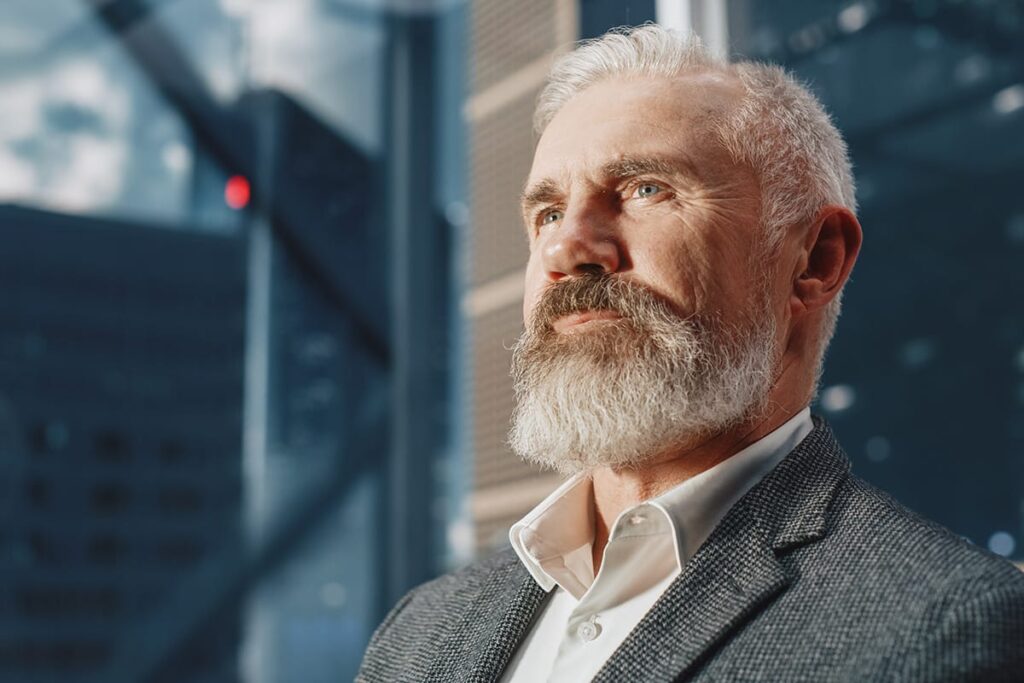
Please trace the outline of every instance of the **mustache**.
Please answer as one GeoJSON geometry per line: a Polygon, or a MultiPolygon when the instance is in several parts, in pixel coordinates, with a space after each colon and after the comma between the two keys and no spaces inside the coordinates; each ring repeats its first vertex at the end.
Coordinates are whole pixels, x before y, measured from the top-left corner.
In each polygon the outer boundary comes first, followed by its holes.
{"type": "Polygon", "coordinates": [[[674,313],[662,298],[646,287],[611,275],[589,273],[550,283],[543,291],[532,315],[531,326],[537,333],[551,330],[555,321],[564,316],[585,311],[603,310],[612,311],[629,321],[638,322],[650,319],[652,315],[675,317],[674,313]]]}

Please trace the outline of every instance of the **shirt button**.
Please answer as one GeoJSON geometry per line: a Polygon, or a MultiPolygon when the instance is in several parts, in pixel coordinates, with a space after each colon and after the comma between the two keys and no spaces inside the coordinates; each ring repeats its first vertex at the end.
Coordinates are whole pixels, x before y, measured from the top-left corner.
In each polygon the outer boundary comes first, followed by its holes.
{"type": "Polygon", "coordinates": [[[592,618],[580,624],[577,630],[578,636],[585,642],[589,642],[594,640],[601,634],[601,626],[596,622],[596,618],[592,617],[592,618]]]}
{"type": "Polygon", "coordinates": [[[627,519],[627,523],[631,526],[638,526],[642,524],[646,521],[646,516],[640,513],[636,513],[631,515],[627,519]]]}

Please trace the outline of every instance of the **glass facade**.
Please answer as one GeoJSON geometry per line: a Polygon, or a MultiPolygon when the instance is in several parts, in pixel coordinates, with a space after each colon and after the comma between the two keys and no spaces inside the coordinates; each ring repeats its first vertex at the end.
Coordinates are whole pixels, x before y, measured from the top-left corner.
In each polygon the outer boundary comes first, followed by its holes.
{"type": "Polygon", "coordinates": [[[1013,2],[795,2],[779,4],[731,0],[728,5],[730,45],[735,54],[773,60],[793,70],[823,100],[848,142],[855,169],[864,242],[829,356],[817,409],[831,422],[854,461],[854,470],[910,507],[999,554],[1021,558],[1024,525],[1024,305],[1018,293],[1024,291],[1024,202],[1017,189],[1024,178],[1024,64],[1020,47],[1024,29],[1024,8],[1013,2]]]}

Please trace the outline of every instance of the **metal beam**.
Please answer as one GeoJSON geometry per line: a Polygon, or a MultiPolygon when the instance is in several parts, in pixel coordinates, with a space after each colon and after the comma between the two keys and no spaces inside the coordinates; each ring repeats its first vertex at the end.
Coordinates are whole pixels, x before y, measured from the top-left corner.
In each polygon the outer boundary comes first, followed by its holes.
{"type": "Polygon", "coordinates": [[[390,22],[387,70],[389,147],[388,168],[392,277],[391,300],[393,343],[392,429],[382,514],[387,521],[381,568],[383,579],[378,599],[382,610],[395,603],[409,588],[436,575],[438,522],[433,517],[436,496],[434,459],[446,434],[447,341],[450,275],[449,256],[452,250],[446,222],[439,220],[435,202],[436,149],[435,104],[436,21],[435,17],[394,16],[390,22]]]}

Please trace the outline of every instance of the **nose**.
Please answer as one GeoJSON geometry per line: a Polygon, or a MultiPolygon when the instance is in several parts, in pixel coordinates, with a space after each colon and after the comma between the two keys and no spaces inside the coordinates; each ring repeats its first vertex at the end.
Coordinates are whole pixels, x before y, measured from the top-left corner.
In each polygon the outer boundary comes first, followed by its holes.
{"type": "Polygon", "coordinates": [[[560,223],[552,228],[542,248],[543,263],[549,279],[554,282],[568,277],[586,274],[608,274],[617,272],[623,267],[624,257],[620,240],[610,218],[594,207],[580,207],[575,210],[569,209],[560,223]]]}

